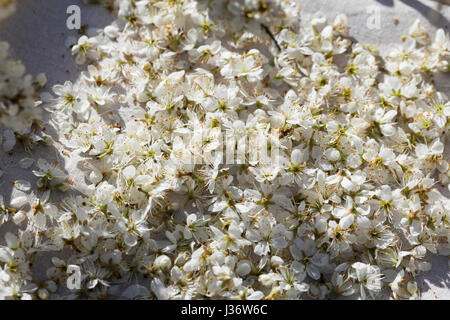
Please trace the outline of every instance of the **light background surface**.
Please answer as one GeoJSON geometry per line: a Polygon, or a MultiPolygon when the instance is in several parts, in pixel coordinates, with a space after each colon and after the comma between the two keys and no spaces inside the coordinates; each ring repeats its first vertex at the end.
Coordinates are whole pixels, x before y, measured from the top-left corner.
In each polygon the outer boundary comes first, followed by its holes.
{"type": "MultiPolygon", "coordinates": [[[[69,49],[65,44],[67,37],[79,37],[77,30],[68,30],[66,26],[66,9],[71,4],[80,5],[82,24],[90,28],[103,28],[113,20],[107,10],[98,6],[86,5],[80,0],[20,0],[19,6],[15,15],[5,21],[0,27],[0,40],[5,40],[9,42],[15,57],[21,59],[26,66],[28,72],[35,74],[45,72],[48,78],[47,90],[53,85],[68,80],[74,81],[85,67],[76,65],[69,49]]],[[[304,12],[312,13],[321,10],[331,21],[337,14],[344,13],[348,16],[351,35],[357,40],[365,43],[377,45],[382,52],[388,49],[392,43],[399,43],[402,35],[406,34],[415,19],[420,19],[432,35],[437,28],[444,28],[447,32],[450,25],[450,8],[449,1],[410,0],[300,0],[304,12]],[[377,6],[381,11],[381,29],[371,31],[367,26],[370,6],[377,6]],[[398,19],[398,23],[394,24],[394,19],[398,19]]],[[[6,203],[13,196],[23,193],[13,188],[12,181],[19,179],[25,179],[33,182],[37,180],[28,169],[21,169],[17,162],[25,156],[34,158],[41,157],[60,162],[73,180],[84,181],[84,175],[76,166],[76,156],[66,157],[56,150],[61,148],[57,145],[53,148],[36,148],[31,155],[17,148],[11,156],[0,150],[0,168],[4,173],[0,180],[0,194],[4,196],[6,203]]],[[[418,277],[418,283],[423,291],[422,299],[450,299],[450,270],[448,257],[440,256],[433,256],[428,259],[433,265],[432,270],[418,277]]],[[[35,268],[36,277],[44,276],[46,268],[50,265],[44,254],[35,268]]],[[[449,93],[450,83],[448,77],[435,79],[437,86],[449,93]]],[[[0,227],[0,244],[3,244],[3,236],[6,231],[14,230],[14,226],[9,223],[0,227]]],[[[35,198],[35,194],[27,193],[30,200],[35,198]]],[[[55,132],[48,132],[57,139],[55,132]]],[[[450,149],[447,142],[446,153],[450,149]]]]}

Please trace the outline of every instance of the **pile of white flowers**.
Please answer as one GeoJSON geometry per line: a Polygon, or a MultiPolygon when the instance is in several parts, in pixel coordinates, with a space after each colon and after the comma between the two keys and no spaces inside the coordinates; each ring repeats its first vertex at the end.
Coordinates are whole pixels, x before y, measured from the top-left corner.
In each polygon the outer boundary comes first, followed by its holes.
{"type": "MultiPolygon", "coordinates": [[[[67,153],[81,157],[79,167],[85,171],[85,181],[71,181],[57,165],[39,158],[34,174],[44,195],[25,212],[26,200],[23,196],[0,208],[0,214],[19,225],[18,234],[6,233],[6,246],[0,247],[0,298],[95,298],[220,299],[323,299],[356,294],[362,298],[375,297],[387,288],[397,300],[421,297],[414,276],[430,269],[428,253],[450,255],[450,200],[448,196],[449,164],[444,152],[449,130],[450,104],[446,95],[435,88],[434,75],[449,71],[450,38],[442,29],[431,38],[418,21],[412,26],[408,35],[384,57],[372,46],[352,42],[344,15],[340,15],[329,25],[322,13],[306,15],[291,1],[226,0],[208,1],[184,1],[116,0],[110,4],[118,19],[92,37],[82,36],[71,49],[78,63],[89,65],[77,82],[53,86],[53,92],[41,95],[67,153]],[[43,251],[53,257],[45,279],[34,276],[33,259],[43,251]],[[53,203],[50,195],[71,188],[61,203],[53,203]],[[268,161],[253,154],[276,154],[268,161]],[[224,152],[224,140],[233,147],[224,152]],[[260,147],[252,149],[251,140],[260,147]]],[[[29,190],[31,185],[23,180],[16,187],[29,190]]]]}
{"type": "Polygon", "coordinates": [[[0,124],[4,125],[14,130],[27,134],[31,126],[34,121],[41,119],[42,114],[42,110],[38,105],[40,104],[38,90],[44,86],[47,80],[45,74],[40,74],[36,77],[25,73],[26,69],[22,62],[11,57],[9,52],[10,46],[8,42],[0,41],[0,124]]]}

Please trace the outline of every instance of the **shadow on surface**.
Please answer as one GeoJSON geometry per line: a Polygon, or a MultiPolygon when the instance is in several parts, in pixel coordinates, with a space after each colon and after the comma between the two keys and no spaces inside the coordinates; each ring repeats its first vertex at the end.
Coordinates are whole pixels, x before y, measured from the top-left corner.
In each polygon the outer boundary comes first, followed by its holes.
{"type": "MultiPolygon", "coordinates": [[[[410,6],[415,9],[420,13],[433,25],[438,28],[443,26],[447,28],[449,24],[449,20],[437,10],[432,8],[417,0],[399,0],[401,1],[407,5],[410,6]]],[[[439,2],[439,9],[442,5],[441,2],[440,4],[439,2]]]]}
{"type": "Polygon", "coordinates": [[[383,5],[391,7],[395,6],[394,5],[394,0],[375,0],[378,2],[383,5]]]}
{"type": "Polygon", "coordinates": [[[450,276],[448,264],[448,257],[444,256],[433,255],[429,254],[426,258],[426,261],[432,262],[432,270],[418,276],[417,281],[418,285],[422,288],[422,292],[426,293],[427,298],[437,299],[445,299],[445,297],[436,296],[436,288],[444,289],[448,289],[450,285],[450,276]]]}
{"type": "Polygon", "coordinates": [[[79,67],[71,55],[71,50],[65,44],[68,37],[80,38],[79,30],[68,30],[66,23],[68,18],[67,7],[71,5],[78,5],[81,10],[81,26],[89,28],[102,28],[110,24],[113,18],[106,8],[98,5],[86,4],[81,0],[46,0],[43,6],[42,1],[30,0],[22,0],[17,7],[17,11],[0,25],[0,40],[7,40],[11,46],[11,51],[17,58],[22,60],[27,69],[28,73],[38,74],[42,72],[46,72],[50,86],[56,83],[68,80],[74,81],[80,72],[85,66],[79,67]]]}
{"type": "MultiPolygon", "coordinates": [[[[403,3],[413,8],[419,12],[423,16],[434,26],[438,28],[448,28],[449,24],[449,20],[440,12],[440,8],[442,7],[442,3],[447,3],[444,1],[434,1],[438,3],[438,10],[437,10],[418,0],[398,0],[403,3]]],[[[394,0],[375,0],[383,5],[391,7],[395,6],[394,5],[394,0]]]]}

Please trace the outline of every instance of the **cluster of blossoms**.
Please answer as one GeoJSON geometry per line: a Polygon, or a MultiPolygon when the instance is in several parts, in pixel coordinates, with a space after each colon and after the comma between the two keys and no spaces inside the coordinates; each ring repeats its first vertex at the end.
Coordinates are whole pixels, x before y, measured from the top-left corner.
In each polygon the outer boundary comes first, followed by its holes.
{"type": "MultiPolygon", "coordinates": [[[[38,90],[44,86],[47,80],[44,74],[40,74],[36,77],[26,73],[25,67],[20,60],[14,59],[10,54],[10,46],[8,42],[0,41],[0,124],[9,128],[0,135],[0,145],[3,145],[3,150],[7,152],[13,148],[17,140],[28,138],[33,122],[42,118],[43,110],[38,106],[40,105],[38,90]]],[[[10,0],[0,0],[0,22],[15,12],[16,7],[16,1],[10,0]]]]}
{"type": "MultiPolygon", "coordinates": [[[[64,171],[42,159],[38,161],[39,188],[47,191],[24,213],[25,199],[15,199],[10,208],[3,204],[1,211],[20,227],[18,234],[6,234],[7,246],[0,248],[0,297],[84,298],[233,299],[281,299],[326,298],[356,294],[363,298],[376,296],[384,289],[390,290],[394,298],[407,299],[421,297],[414,276],[432,267],[426,259],[428,253],[450,255],[450,198],[446,196],[450,177],[449,164],[444,151],[449,126],[450,104],[446,95],[435,88],[433,75],[449,71],[450,38],[440,29],[432,39],[417,21],[401,44],[382,57],[374,47],[351,41],[345,15],[340,15],[329,25],[322,14],[303,14],[293,1],[264,1],[252,0],[184,1],[116,0],[108,3],[118,18],[94,36],[82,36],[71,50],[78,63],[89,65],[78,81],[54,86],[53,92],[41,95],[66,151],[77,156],[86,179],[68,184],[64,171]],[[34,279],[30,263],[39,252],[54,253],[46,279],[34,279]],[[247,144],[250,136],[257,138],[260,152],[277,153],[268,161],[262,161],[247,144]],[[49,193],[70,188],[72,195],[54,205],[49,193]],[[231,157],[223,152],[224,140],[232,145],[231,157]]],[[[19,188],[30,189],[23,180],[19,188]]]]}

